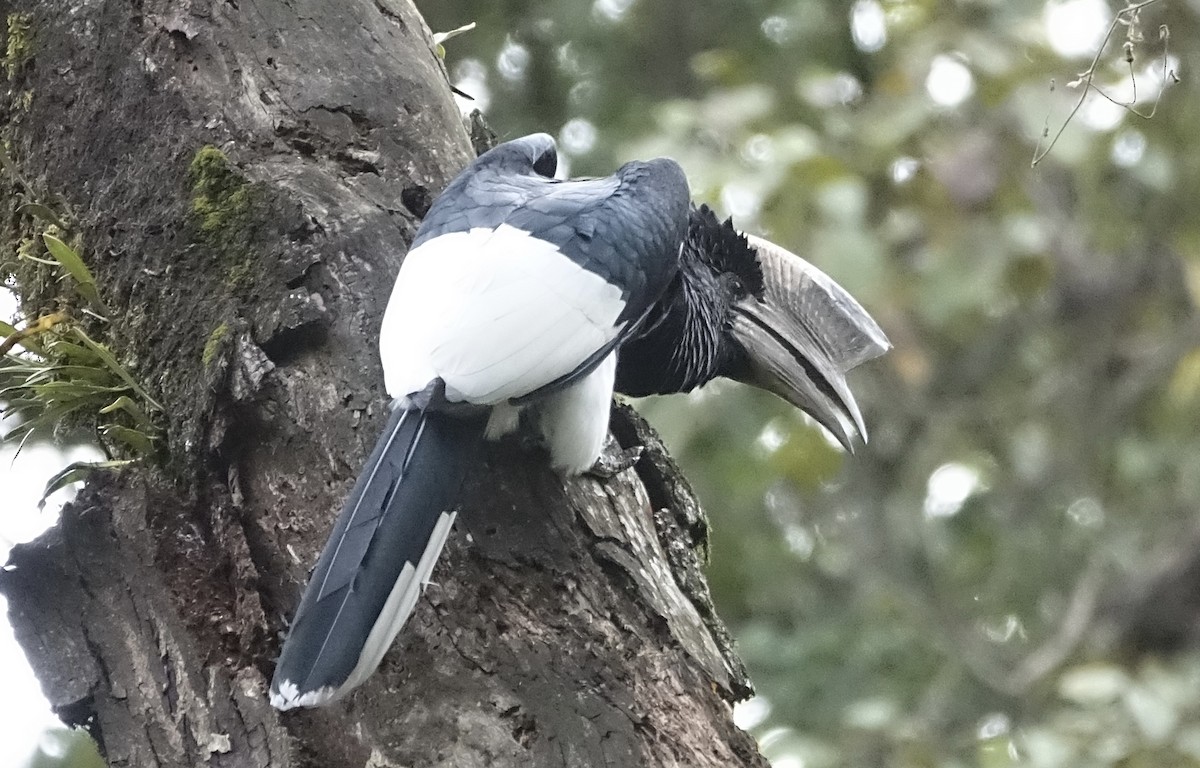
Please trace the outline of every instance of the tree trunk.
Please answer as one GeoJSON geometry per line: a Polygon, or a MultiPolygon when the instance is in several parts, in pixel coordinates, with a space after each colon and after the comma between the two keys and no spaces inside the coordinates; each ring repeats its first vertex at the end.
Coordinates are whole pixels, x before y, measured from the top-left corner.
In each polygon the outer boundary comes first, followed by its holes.
{"type": "MultiPolygon", "coordinates": [[[[68,218],[97,280],[111,322],[91,327],[164,406],[158,459],[91,482],[50,534],[13,552],[14,570],[0,576],[16,631],[57,711],[70,722],[90,724],[112,766],[692,766],[765,765],[750,738],[731,724],[729,702],[748,693],[747,681],[708,602],[696,559],[706,529],[696,504],[651,431],[628,409],[615,409],[613,425],[621,443],[649,446],[637,469],[609,481],[558,479],[539,456],[511,442],[494,447],[468,484],[458,526],[421,604],[377,674],[345,703],[329,709],[280,715],[264,696],[280,636],[339,505],[382,423],[385,401],[375,347],[377,327],[396,269],[432,196],[468,161],[472,149],[424,23],[408,0],[0,0],[10,24],[3,138],[23,184],[7,181],[5,253],[40,230],[21,205],[36,197],[68,218]]],[[[55,307],[62,284],[22,266],[24,307],[30,313],[55,307]]]]}

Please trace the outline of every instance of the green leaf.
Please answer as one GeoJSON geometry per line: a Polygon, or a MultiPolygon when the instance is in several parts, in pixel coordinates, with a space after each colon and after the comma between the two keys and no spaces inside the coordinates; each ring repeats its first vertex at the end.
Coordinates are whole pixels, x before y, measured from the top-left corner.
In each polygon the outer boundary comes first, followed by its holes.
{"type": "Polygon", "coordinates": [[[149,396],[129,373],[112,355],[106,348],[90,338],[79,327],[72,327],[71,332],[93,352],[98,356],[103,363],[119,377],[139,396],[157,410],[162,410],[162,406],[149,396]]]}
{"type": "Polygon", "coordinates": [[[100,409],[100,413],[105,415],[110,414],[118,410],[122,410],[130,415],[138,426],[148,431],[153,427],[152,422],[142,409],[128,396],[122,395],[116,399],[113,403],[100,409]]]}
{"type": "Polygon", "coordinates": [[[126,388],[118,386],[104,386],[80,380],[55,380],[36,384],[31,387],[39,399],[64,400],[83,399],[96,394],[118,393],[126,388]]]}
{"type": "Polygon", "coordinates": [[[84,365],[93,365],[102,361],[100,357],[89,347],[67,341],[55,335],[46,344],[46,351],[53,356],[67,361],[73,364],[84,365]]]}
{"type": "Polygon", "coordinates": [[[76,482],[84,481],[91,474],[97,471],[121,468],[133,463],[133,460],[108,460],[97,462],[76,462],[69,465],[51,477],[47,482],[41,499],[38,504],[39,509],[43,508],[50,495],[76,482]]]}
{"type": "Polygon", "coordinates": [[[66,418],[74,413],[82,407],[85,403],[77,401],[55,401],[48,404],[44,401],[39,401],[40,409],[31,409],[31,415],[21,426],[40,433],[53,435],[55,429],[61,425],[66,418]]]}
{"type": "Polygon", "coordinates": [[[53,400],[49,401],[39,399],[34,406],[18,409],[11,409],[12,413],[28,414],[28,418],[0,439],[0,443],[10,441],[19,434],[26,435],[36,432],[42,434],[54,434],[55,430],[62,426],[65,419],[85,406],[94,405],[90,399],[75,399],[64,401],[53,400]]]}
{"type": "Polygon", "coordinates": [[[6,406],[5,414],[9,414],[18,408],[36,406],[40,404],[34,398],[11,398],[3,400],[6,406]]]}
{"type": "Polygon", "coordinates": [[[68,228],[58,215],[49,207],[39,203],[33,202],[20,205],[17,209],[17,213],[27,214],[33,216],[53,225],[61,230],[66,231],[68,228]]]}
{"type": "Polygon", "coordinates": [[[100,311],[106,311],[97,291],[94,278],[77,252],[60,239],[48,233],[44,233],[42,237],[48,251],[75,281],[77,290],[100,311]]]}
{"type": "Polygon", "coordinates": [[[32,368],[26,381],[26,385],[31,385],[48,378],[67,379],[82,379],[97,384],[112,385],[113,377],[109,371],[96,367],[66,364],[68,365],[21,367],[25,369],[32,368]]]}
{"type": "Polygon", "coordinates": [[[100,432],[104,438],[122,444],[139,455],[145,455],[153,453],[153,441],[149,436],[140,431],[123,426],[110,424],[101,427],[100,432]]]}

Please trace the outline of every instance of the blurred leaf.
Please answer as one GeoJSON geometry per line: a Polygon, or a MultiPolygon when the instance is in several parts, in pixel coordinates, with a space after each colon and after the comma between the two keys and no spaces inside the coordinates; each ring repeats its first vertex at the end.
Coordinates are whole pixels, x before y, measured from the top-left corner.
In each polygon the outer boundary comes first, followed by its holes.
{"type": "Polygon", "coordinates": [[[787,477],[802,490],[815,491],[834,478],[842,467],[844,455],[840,448],[833,445],[819,426],[796,423],[785,435],[783,444],[771,454],[770,465],[775,474],[787,477]]]}
{"type": "Polygon", "coordinates": [[[70,729],[62,727],[48,729],[43,733],[41,745],[29,761],[27,768],[105,768],[105,761],[101,758],[95,743],[87,731],[81,728],[70,729]]]}
{"type": "Polygon", "coordinates": [[[1021,764],[1017,758],[1016,751],[1009,736],[1005,734],[994,737],[981,739],[978,746],[979,768],[1012,768],[1021,764]]]}
{"type": "Polygon", "coordinates": [[[1013,293],[1024,300],[1031,300],[1043,295],[1052,286],[1053,274],[1053,266],[1047,259],[1032,255],[1014,257],[1010,264],[1007,275],[1007,281],[1013,293]]]}
{"type": "Polygon", "coordinates": [[[1171,377],[1168,387],[1168,394],[1174,405],[1179,408],[1194,408],[1200,401],[1200,348],[1196,348],[1187,353],[1179,360],[1171,377]]]}
{"type": "Polygon", "coordinates": [[[1073,668],[1064,674],[1059,681],[1059,695],[1065,699],[1082,704],[1099,704],[1116,701],[1128,690],[1131,681],[1126,673],[1119,667],[1109,664],[1097,663],[1073,668]]]}

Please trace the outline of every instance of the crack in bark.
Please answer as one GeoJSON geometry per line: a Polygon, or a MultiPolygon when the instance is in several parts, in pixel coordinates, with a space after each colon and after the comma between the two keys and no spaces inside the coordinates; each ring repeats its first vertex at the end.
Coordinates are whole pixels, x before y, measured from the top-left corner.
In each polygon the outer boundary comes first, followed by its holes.
{"type": "Polygon", "coordinates": [[[402,31],[407,32],[408,26],[402,16],[396,11],[388,7],[386,0],[374,0],[374,4],[377,9],[383,16],[398,25],[402,31]]]}
{"type": "Polygon", "coordinates": [[[299,114],[307,114],[317,111],[335,115],[341,115],[347,117],[354,126],[363,134],[369,131],[373,123],[366,113],[348,104],[331,105],[321,104],[316,104],[299,110],[299,114]]]}

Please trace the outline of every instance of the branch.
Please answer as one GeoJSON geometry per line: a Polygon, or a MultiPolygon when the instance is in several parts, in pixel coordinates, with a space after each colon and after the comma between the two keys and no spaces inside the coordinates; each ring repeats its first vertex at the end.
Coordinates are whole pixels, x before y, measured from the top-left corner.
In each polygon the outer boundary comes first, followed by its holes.
{"type": "MultiPolygon", "coordinates": [[[[1141,37],[1136,31],[1137,18],[1143,8],[1159,2],[1159,0],[1145,0],[1117,11],[1089,67],[1067,86],[1072,88],[1083,86],[1080,95],[1070,112],[1046,147],[1041,149],[1041,141],[1049,135],[1049,114],[1034,151],[1031,167],[1037,166],[1052,150],[1083,105],[1090,91],[1094,91],[1112,103],[1143,119],[1150,119],[1156,114],[1159,103],[1168,83],[1180,81],[1175,71],[1168,69],[1169,29],[1165,24],[1159,26],[1159,38],[1163,44],[1163,72],[1159,92],[1152,109],[1147,114],[1136,109],[1137,100],[1136,79],[1133,69],[1133,42],[1141,37]],[[1123,48],[1133,87],[1133,93],[1130,101],[1122,102],[1109,95],[1099,86],[1095,84],[1096,71],[1101,58],[1118,26],[1124,24],[1130,28],[1123,48]]],[[[1055,87],[1055,81],[1051,80],[1051,92],[1055,87]]]]}

